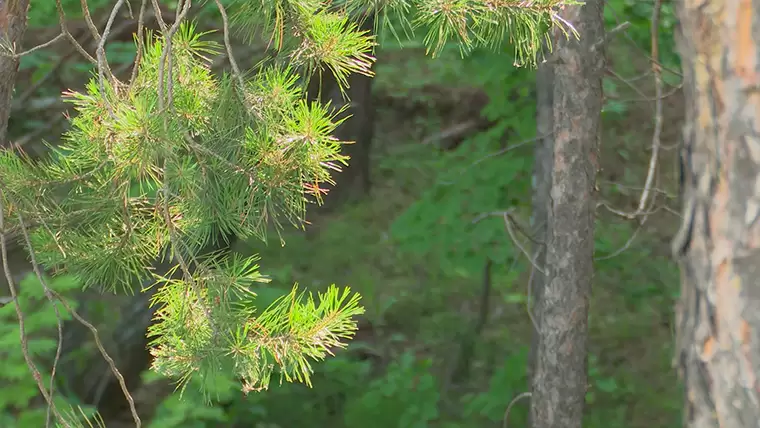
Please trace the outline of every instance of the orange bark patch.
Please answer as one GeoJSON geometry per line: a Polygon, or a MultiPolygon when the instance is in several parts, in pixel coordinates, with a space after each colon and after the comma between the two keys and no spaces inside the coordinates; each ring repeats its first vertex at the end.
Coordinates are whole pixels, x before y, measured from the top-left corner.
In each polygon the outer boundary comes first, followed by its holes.
{"type": "Polygon", "coordinates": [[[749,324],[746,320],[742,320],[741,322],[740,333],[741,340],[743,345],[745,346],[749,346],[749,343],[751,339],[751,328],[749,324]]]}
{"type": "Polygon", "coordinates": [[[702,351],[700,357],[705,362],[709,361],[715,353],[716,341],[713,337],[708,337],[703,344],[702,351]]]}
{"type": "Polygon", "coordinates": [[[755,74],[757,49],[753,39],[752,31],[753,9],[751,0],[741,0],[738,9],[736,19],[736,52],[734,56],[734,65],[737,75],[743,79],[747,84],[756,85],[758,80],[756,72],[755,74]]]}
{"type": "Polygon", "coordinates": [[[726,349],[731,348],[733,340],[738,339],[736,335],[741,333],[741,322],[744,322],[740,317],[742,310],[740,296],[741,282],[740,278],[734,275],[729,255],[717,266],[714,277],[715,291],[715,310],[716,320],[718,324],[717,329],[717,339],[721,348],[726,349]]]}
{"type": "Polygon", "coordinates": [[[747,384],[757,389],[757,377],[754,370],[751,357],[751,353],[752,351],[750,346],[752,329],[750,325],[746,320],[742,320],[740,329],[741,347],[743,359],[742,361],[743,374],[746,379],[747,384]]]}
{"type": "MultiPolygon", "coordinates": [[[[709,219],[709,226],[714,236],[712,260],[718,265],[717,270],[727,260],[732,258],[733,247],[732,243],[725,235],[730,222],[728,206],[731,194],[728,180],[725,171],[733,165],[724,164],[713,197],[711,212],[709,219]]],[[[730,153],[724,152],[729,148],[723,148],[722,155],[724,159],[730,159],[730,153]]]]}

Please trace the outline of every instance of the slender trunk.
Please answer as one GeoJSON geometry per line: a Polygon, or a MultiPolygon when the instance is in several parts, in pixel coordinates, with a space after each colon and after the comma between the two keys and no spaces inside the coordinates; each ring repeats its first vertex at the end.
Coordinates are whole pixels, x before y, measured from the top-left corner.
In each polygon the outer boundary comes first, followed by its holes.
{"type": "Polygon", "coordinates": [[[693,428],[724,427],[756,427],[760,418],[760,281],[760,223],[757,218],[760,207],[760,98],[757,91],[760,80],[760,63],[758,56],[760,0],[725,0],[706,3],[678,1],[680,26],[678,44],[683,66],[686,115],[683,153],[683,224],[672,246],[681,266],[681,298],[677,310],[677,356],[686,391],[685,398],[684,425],[693,428]]]}
{"type": "MultiPolygon", "coordinates": [[[[29,0],[0,0],[0,37],[11,46],[15,46],[16,52],[21,52],[21,45],[27,26],[27,16],[29,5],[29,0]]],[[[8,122],[11,110],[14,87],[20,59],[3,53],[0,57],[0,145],[5,146],[9,144],[7,140],[8,122]]]]}
{"type": "MultiPolygon", "coordinates": [[[[538,138],[534,151],[533,184],[531,227],[535,243],[532,254],[535,258],[535,266],[546,266],[546,243],[548,220],[548,208],[551,185],[552,173],[554,140],[553,135],[553,93],[554,89],[553,76],[553,66],[550,62],[539,65],[537,73],[536,85],[537,103],[537,132],[538,138]]],[[[536,361],[538,356],[540,340],[540,327],[542,310],[541,303],[546,277],[545,273],[532,267],[529,288],[531,300],[529,308],[533,331],[528,360],[528,379],[532,379],[535,373],[536,361]]],[[[539,428],[531,419],[529,426],[539,428]]]]}
{"type": "MultiPolygon", "coordinates": [[[[553,69],[551,63],[544,63],[538,68],[536,81],[537,99],[537,131],[538,139],[535,146],[534,154],[531,228],[535,243],[533,252],[536,266],[546,266],[546,240],[548,220],[548,207],[550,190],[553,152],[553,112],[552,108],[553,92],[553,69]]],[[[534,329],[530,351],[528,373],[532,377],[538,351],[539,333],[536,329],[540,323],[539,316],[541,312],[540,302],[546,278],[544,273],[532,268],[529,287],[532,301],[531,314],[534,329]]]]}
{"type": "Polygon", "coordinates": [[[580,428],[582,424],[587,375],[588,316],[593,266],[595,190],[602,101],[602,73],[604,69],[604,57],[600,42],[604,34],[603,15],[603,0],[588,0],[581,6],[566,7],[562,14],[581,34],[580,40],[566,39],[560,32],[555,32],[555,44],[558,54],[554,69],[553,114],[553,134],[554,138],[545,266],[540,266],[547,275],[540,301],[538,352],[536,356],[532,389],[531,420],[536,428],[580,428]]]}

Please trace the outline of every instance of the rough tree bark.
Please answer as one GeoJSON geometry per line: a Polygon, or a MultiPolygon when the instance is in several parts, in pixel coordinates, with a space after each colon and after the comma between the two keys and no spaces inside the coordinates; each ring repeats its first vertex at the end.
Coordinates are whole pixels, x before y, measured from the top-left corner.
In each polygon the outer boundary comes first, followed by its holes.
{"type": "MultiPolygon", "coordinates": [[[[27,16],[29,5],[29,0],[0,0],[0,37],[15,47],[17,52],[21,52],[21,45],[27,26],[27,16]]],[[[0,55],[0,144],[6,146],[8,122],[12,106],[12,97],[19,64],[19,58],[6,55],[0,55]]]]}
{"type": "Polygon", "coordinates": [[[685,390],[684,426],[696,428],[721,427],[757,427],[760,420],[760,404],[758,376],[760,372],[760,178],[760,63],[758,59],[760,34],[760,0],[725,0],[705,1],[683,0],[677,2],[680,25],[677,41],[682,59],[686,113],[682,147],[683,185],[683,224],[673,243],[673,249],[681,268],[681,299],[677,308],[677,358],[685,390]]]}
{"type": "MultiPolygon", "coordinates": [[[[532,183],[532,206],[531,229],[535,243],[533,250],[536,266],[546,266],[546,240],[548,220],[548,206],[551,184],[551,177],[553,153],[553,69],[551,63],[545,63],[540,65],[537,72],[536,87],[537,109],[537,139],[535,144],[532,183]]],[[[538,354],[539,332],[537,328],[540,322],[539,316],[541,312],[540,301],[546,278],[544,273],[533,268],[529,284],[532,301],[531,314],[534,328],[530,351],[528,373],[531,378],[534,372],[536,358],[538,354]]]]}
{"type": "MultiPolygon", "coordinates": [[[[0,39],[6,40],[16,47],[17,53],[22,51],[22,43],[27,26],[27,16],[29,5],[29,0],[0,0],[0,39]]],[[[9,143],[8,138],[8,127],[12,106],[12,100],[20,59],[5,55],[0,55],[0,147],[8,147],[9,143]]],[[[27,256],[21,251],[12,251],[9,247],[9,264],[27,264],[27,256]]],[[[9,295],[8,285],[4,275],[0,275],[1,290],[0,295],[9,295]]],[[[12,278],[16,281],[20,280],[23,276],[19,274],[12,278]]],[[[11,241],[9,246],[15,245],[15,241],[11,241]]]]}
{"type": "Polygon", "coordinates": [[[539,267],[545,270],[546,279],[539,301],[539,338],[533,376],[531,403],[531,422],[535,428],[580,428],[582,423],[587,377],[587,350],[589,301],[593,274],[593,240],[596,179],[602,103],[602,74],[604,69],[603,36],[603,0],[587,0],[584,5],[568,7],[562,11],[563,18],[572,24],[581,35],[580,40],[566,39],[562,33],[555,31],[556,60],[553,64],[553,133],[552,174],[547,215],[546,264],[539,267]]]}

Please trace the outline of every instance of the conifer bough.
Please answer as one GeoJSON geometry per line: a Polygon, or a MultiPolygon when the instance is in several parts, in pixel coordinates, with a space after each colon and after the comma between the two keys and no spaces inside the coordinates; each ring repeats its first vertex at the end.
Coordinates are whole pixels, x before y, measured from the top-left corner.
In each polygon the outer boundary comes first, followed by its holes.
{"type": "MultiPolygon", "coordinates": [[[[276,370],[287,380],[310,383],[310,360],[320,360],[351,338],[356,329],[355,317],[363,313],[358,294],[332,286],[315,298],[294,289],[266,309],[256,307],[255,285],[268,280],[258,272],[257,258],[218,253],[201,255],[200,250],[220,236],[265,238],[270,225],[281,231],[283,220],[302,228],[307,201],[321,202],[322,188],[348,159],[340,154],[341,142],[332,137],[341,110],[307,100],[304,87],[312,75],[330,71],[343,89],[351,73],[372,74],[374,36],[360,30],[354,20],[369,12],[378,14],[380,24],[397,34],[392,23],[399,22],[407,35],[422,28],[429,54],[437,55],[449,42],[456,42],[464,53],[478,46],[498,47],[507,37],[514,44],[518,62],[535,65],[548,28],[575,31],[558,19],[557,10],[576,1],[442,0],[350,0],[340,1],[300,0],[238,1],[231,22],[252,41],[256,32],[265,32],[278,55],[251,73],[241,73],[230,46],[227,12],[219,1],[215,1],[223,18],[224,47],[207,40],[186,17],[192,1],[179,1],[177,22],[170,27],[159,17],[160,34],[138,30],[136,67],[128,84],[117,80],[111,73],[102,50],[98,50],[97,71],[83,91],[63,94],[76,111],[60,146],[50,147],[50,156],[34,160],[9,147],[0,152],[0,175],[6,232],[19,230],[31,239],[27,249],[47,269],[76,275],[84,285],[131,291],[134,283],[153,277],[157,291],[150,303],[158,307],[150,332],[154,369],[185,384],[195,375],[207,376],[219,371],[241,378],[244,392],[265,389],[276,370]],[[209,57],[225,49],[233,71],[216,77],[209,68],[209,57]],[[165,276],[152,273],[151,264],[162,257],[177,264],[165,276]]],[[[106,46],[107,29],[102,34],[100,47],[106,46]]]]}

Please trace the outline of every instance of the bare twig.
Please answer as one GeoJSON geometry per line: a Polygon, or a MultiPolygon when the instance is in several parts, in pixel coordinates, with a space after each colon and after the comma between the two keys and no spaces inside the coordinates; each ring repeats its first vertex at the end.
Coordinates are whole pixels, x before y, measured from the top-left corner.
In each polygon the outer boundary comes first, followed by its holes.
{"type": "Polygon", "coordinates": [[[606,32],[603,38],[595,43],[591,48],[591,52],[594,52],[602,47],[616,34],[624,31],[630,27],[631,23],[626,21],[617,25],[617,26],[606,32]]]}
{"type": "Polygon", "coordinates": [[[166,32],[167,30],[167,25],[164,19],[163,18],[160,5],[159,6],[158,0],[151,0],[151,5],[152,3],[153,10],[156,16],[159,27],[162,32],[166,32]]]}
{"type": "Polygon", "coordinates": [[[522,399],[531,397],[531,392],[523,392],[511,400],[504,414],[502,428],[508,428],[508,418],[512,408],[518,401],[522,399]]]}
{"type": "Polygon", "coordinates": [[[71,307],[65,299],[58,293],[54,290],[51,290],[54,296],[77,321],[88,329],[92,334],[97,347],[101,354],[108,364],[112,372],[117,379],[119,383],[123,393],[129,404],[131,415],[135,424],[136,428],[141,428],[141,420],[136,410],[134,400],[126,385],[124,378],[116,366],[114,361],[106,351],[102,343],[97,329],[91,324],[79,315],[77,311],[71,307]]]}
{"type": "MultiPolygon", "coordinates": [[[[612,212],[622,217],[629,219],[633,219],[641,217],[640,222],[641,226],[645,222],[651,212],[647,207],[652,192],[654,179],[657,169],[661,144],[661,135],[663,123],[663,107],[662,103],[663,95],[663,85],[661,73],[663,66],[658,62],[659,54],[659,23],[661,7],[661,0],[655,0],[652,16],[651,35],[651,65],[654,76],[655,88],[655,98],[654,129],[652,137],[652,152],[649,163],[647,175],[644,186],[637,209],[633,212],[625,212],[614,209],[604,203],[602,205],[612,212]]],[[[634,85],[628,85],[645,97],[647,97],[634,85]]],[[[621,78],[622,82],[627,82],[621,78]]]]}
{"type": "MultiPolygon", "coordinates": [[[[55,377],[62,350],[63,334],[62,320],[58,306],[56,304],[50,289],[42,275],[39,265],[36,259],[36,255],[32,248],[32,245],[25,222],[22,215],[18,212],[17,216],[30,256],[30,260],[34,271],[44,291],[44,293],[54,310],[56,316],[58,340],[55,357],[52,365],[49,392],[51,399],[54,395],[54,385],[55,377]]],[[[48,406],[46,414],[46,427],[50,427],[51,406],[48,406]]]]}
{"type": "MultiPolygon", "coordinates": [[[[608,96],[606,97],[622,103],[645,102],[653,102],[658,99],[655,97],[647,97],[647,96],[636,98],[630,98],[622,99],[614,97],[608,96]]],[[[662,95],[659,99],[665,99],[671,97],[682,89],[684,83],[679,83],[678,85],[674,86],[667,92],[662,95]]],[[[611,72],[613,75],[628,85],[635,79],[633,78],[628,78],[624,80],[623,77],[611,72]]]]}
{"type": "Polygon", "coordinates": [[[97,60],[84,49],[68,30],[67,27],[65,13],[62,5],[61,0],[56,0],[56,5],[58,13],[59,19],[59,23],[61,31],[75,48],[90,62],[97,67],[98,63],[97,60]]]}
{"type": "Polygon", "coordinates": [[[479,120],[475,119],[471,119],[464,122],[458,123],[446,128],[446,129],[424,138],[420,144],[423,145],[429,145],[436,142],[449,139],[462,138],[475,131],[476,131],[481,124],[479,120]]]}
{"type": "MultiPolygon", "coordinates": [[[[172,40],[174,35],[185,18],[190,9],[192,1],[190,0],[183,1],[179,0],[178,5],[178,13],[175,21],[171,27],[167,29],[164,21],[162,28],[164,43],[161,57],[159,61],[158,78],[159,112],[164,112],[166,107],[171,107],[173,98],[173,81],[172,74],[173,70],[172,63],[172,40]]],[[[160,17],[160,9],[156,9],[158,6],[155,0],[153,0],[157,17],[160,17]]],[[[158,22],[163,22],[161,17],[158,22]]]]}
{"type": "Polygon", "coordinates": [[[599,257],[594,258],[595,261],[602,261],[610,259],[615,257],[621,254],[628,249],[636,238],[643,227],[643,222],[639,222],[638,226],[634,232],[628,239],[624,245],[617,250],[605,256],[599,257]]]}
{"type": "MultiPolygon", "coordinates": [[[[141,428],[141,422],[136,410],[133,398],[127,389],[124,378],[116,367],[113,360],[102,345],[97,329],[79,315],[59,293],[49,287],[37,261],[36,256],[27,227],[23,219],[19,213],[20,230],[25,240],[34,271],[44,290],[46,296],[54,307],[59,323],[59,344],[52,370],[50,394],[46,391],[41,382],[41,375],[29,356],[23,324],[23,315],[18,300],[12,275],[8,267],[6,233],[0,233],[0,248],[2,252],[2,260],[5,273],[16,309],[22,338],[22,351],[43,395],[48,403],[48,409],[67,427],[71,426],[61,416],[52,400],[52,384],[60,354],[60,348],[62,341],[62,332],[60,315],[53,299],[58,300],[73,317],[92,332],[97,348],[110,367],[112,372],[119,382],[123,393],[129,404],[132,415],[137,428],[141,428]]],[[[0,186],[0,232],[5,230],[4,218],[5,208],[3,191],[0,186]]]]}
{"type": "MultiPolygon", "coordinates": [[[[96,49],[98,80],[99,88],[104,102],[111,116],[114,116],[113,109],[108,99],[108,95],[105,90],[105,79],[107,78],[112,84],[115,91],[117,89],[118,81],[111,70],[105,54],[105,46],[109,34],[115,20],[116,16],[125,3],[125,0],[118,0],[112,9],[104,30],[102,36],[97,33],[97,28],[93,34],[98,44],[96,49]]],[[[84,2],[87,0],[81,0],[84,2]]]]}
{"type": "MultiPolygon", "coordinates": [[[[533,299],[537,296],[533,296],[533,280],[535,273],[536,269],[531,265],[530,275],[527,283],[526,302],[526,311],[529,318],[534,328],[534,331],[538,332],[540,331],[538,323],[535,318],[533,311],[533,299]]],[[[534,259],[538,259],[541,249],[541,247],[534,252],[534,259]]]]}
{"type": "MultiPolygon", "coordinates": [[[[606,45],[613,36],[621,32],[626,29],[630,26],[630,22],[625,21],[619,24],[611,30],[607,31],[605,35],[601,38],[590,48],[591,52],[595,51],[606,45]]],[[[552,63],[559,60],[560,51],[558,50],[553,52],[550,56],[542,61],[544,63],[552,63]]],[[[569,22],[568,22],[563,18],[558,15],[556,17],[564,23],[571,27],[569,22]]],[[[568,37],[570,35],[566,34],[568,37]]]]}
{"type": "Polygon", "coordinates": [[[220,0],[215,0],[218,9],[222,17],[223,23],[223,34],[224,42],[230,64],[241,90],[245,88],[245,86],[242,75],[233,54],[229,36],[229,23],[226,11],[220,0]]]}
{"type": "Polygon", "coordinates": [[[650,193],[657,165],[658,159],[663,118],[662,107],[662,82],[661,69],[658,62],[659,56],[659,49],[658,47],[659,39],[658,35],[661,6],[661,0],[655,0],[652,14],[651,33],[652,68],[655,78],[655,127],[652,138],[652,151],[648,173],[637,212],[644,211],[650,193]]]}
{"type": "MultiPolygon", "coordinates": [[[[658,58],[654,58],[650,56],[650,52],[647,52],[641,48],[635,40],[627,33],[627,32],[623,33],[625,37],[629,42],[629,44],[639,51],[648,59],[658,65],[661,69],[666,71],[676,76],[683,78],[683,74],[677,71],[667,67],[660,63],[658,58]]],[[[615,19],[619,22],[620,21],[620,17],[617,11],[608,3],[606,6],[606,8],[612,11],[613,15],[615,15],[615,19]]],[[[655,13],[659,16],[659,9],[662,7],[655,5],[653,12],[653,17],[655,13]]],[[[661,4],[661,0],[656,0],[656,2],[661,4]]],[[[655,27],[653,22],[651,29],[654,29],[655,27]]]]}
{"type": "Polygon", "coordinates": [[[144,21],[147,3],[147,0],[142,0],[141,5],[138,16],[137,39],[138,44],[137,49],[136,55],[130,80],[130,87],[134,84],[139,69],[143,54],[144,48],[145,39],[144,30],[144,21]]]}
{"type": "Polygon", "coordinates": [[[545,135],[543,136],[539,136],[525,140],[515,144],[510,145],[507,147],[498,151],[489,154],[477,160],[470,165],[472,166],[477,165],[491,158],[495,157],[500,156],[508,152],[524,146],[530,144],[532,144],[539,140],[548,137],[545,135]]]}
{"type": "MultiPolygon", "coordinates": [[[[20,305],[14,279],[10,269],[8,259],[7,242],[5,233],[0,233],[0,251],[2,258],[3,268],[14,305],[18,320],[21,348],[23,356],[27,364],[40,391],[53,414],[66,428],[71,426],[60,414],[50,394],[43,384],[41,374],[32,359],[29,353],[28,342],[25,329],[24,315],[20,305]]],[[[2,186],[0,186],[0,231],[5,231],[5,214],[6,208],[4,200],[4,192],[2,186]]]]}
{"type": "Polygon", "coordinates": [[[512,223],[511,212],[508,210],[503,213],[503,216],[505,227],[509,235],[513,242],[520,250],[526,257],[530,262],[533,267],[541,273],[545,275],[545,272],[543,268],[536,265],[536,257],[531,257],[528,251],[524,247],[517,237],[512,227],[512,223]]]}
{"type": "MultiPolygon", "coordinates": [[[[598,180],[599,183],[611,186],[615,186],[622,189],[626,189],[638,191],[642,191],[645,187],[628,185],[614,181],[608,180],[598,180]]],[[[675,199],[677,196],[665,190],[656,187],[652,187],[651,190],[653,193],[662,195],[669,199],[675,199]]]]}
{"type": "Polygon", "coordinates": [[[33,47],[20,53],[12,53],[13,58],[19,58],[26,55],[30,54],[36,51],[50,46],[67,36],[62,32],[52,39],[48,41],[33,47]]]}
{"type": "Polygon", "coordinates": [[[80,0],[80,2],[84,17],[87,25],[94,40],[98,43],[101,41],[101,36],[95,24],[92,19],[90,12],[89,7],[87,0],[80,0]]]}

